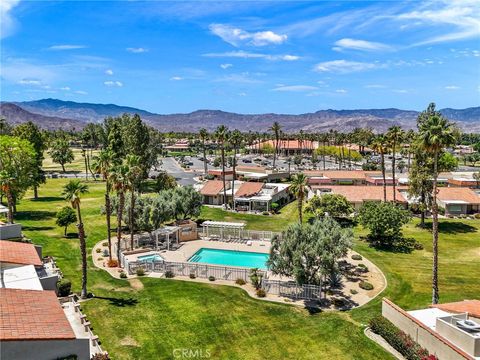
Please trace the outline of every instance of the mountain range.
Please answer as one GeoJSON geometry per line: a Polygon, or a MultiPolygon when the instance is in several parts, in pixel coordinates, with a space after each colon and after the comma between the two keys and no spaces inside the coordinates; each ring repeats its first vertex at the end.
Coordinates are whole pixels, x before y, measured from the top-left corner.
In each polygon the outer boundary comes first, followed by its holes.
{"type": "MultiPolygon", "coordinates": [[[[218,125],[223,124],[232,129],[259,131],[266,131],[274,121],[278,121],[285,132],[296,132],[302,130],[306,132],[320,132],[334,129],[344,132],[360,127],[369,127],[378,132],[385,132],[390,126],[398,125],[406,129],[413,129],[416,125],[417,111],[391,108],[383,109],[335,110],[331,109],[297,115],[269,113],[263,114],[243,114],[214,110],[199,110],[189,113],[167,114],[157,114],[140,109],[112,104],[102,104],[80,103],[55,99],[40,99],[42,100],[19,102],[0,102],[0,115],[10,123],[17,124],[31,120],[46,129],[80,130],[89,122],[100,123],[106,116],[116,116],[125,113],[138,113],[146,123],[161,131],[197,131],[201,128],[205,128],[210,131],[214,130],[218,125]]],[[[468,132],[480,132],[480,106],[463,109],[444,108],[440,110],[443,115],[452,121],[456,122],[461,129],[468,132]]]]}

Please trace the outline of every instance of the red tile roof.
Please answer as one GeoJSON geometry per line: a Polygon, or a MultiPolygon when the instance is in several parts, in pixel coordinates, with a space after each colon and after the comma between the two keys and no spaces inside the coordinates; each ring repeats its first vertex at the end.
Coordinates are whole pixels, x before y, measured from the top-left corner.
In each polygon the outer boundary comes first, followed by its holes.
{"type": "Polygon", "coordinates": [[[264,185],[263,183],[259,182],[244,182],[239,188],[235,194],[236,197],[245,197],[252,196],[260,192],[264,185]]]}
{"type": "Polygon", "coordinates": [[[4,341],[13,340],[30,340],[53,339],[75,339],[76,337],[68,320],[56,296],[54,291],[43,291],[0,288],[0,340],[4,341]]]}
{"type": "Polygon", "coordinates": [[[236,172],[265,172],[266,170],[266,168],[261,166],[254,166],[256,165],[248,166],[243,165],[241,166],[237,166],[236,168],[236,172]]]}
{"type": "Polygon", "coordinates": [[[470,204],[480,204],[480,196],[472,190],[468,188],[458,187],[438,187],[439,191],[437,197],[440,200],[445,202],[452,201],[463,201],[470,204]]]}
{"type": "Polygon", "coordinates": [[[430,307],[434,307],[443,310],[447,312],[460,313],[464,313],[466,312],[473,317],[480,318],[480,300],[465,300],[463,301],[441,304],[430,305],[430,307]]]}
{"type": "MultiPolygon", "coordinates": [[[[349,202],[354,203],[360,203],[364,201],[382,201],[384,198],[383,186],[360,186],[338,185],[322,185],[318,186],[314,185],[313,184],[312,189],[323,189],[325,190],[330,189],[332,194],[339,194],[345,196],[349,202]]],[[[406,200],[397,187],[396,192],[396,198],[397,202],[404,203],[408,202],[406,200]]],[[[387,201],[393,201],[393,187],[387,187],[387,201]]]]}
{"type": "Polygon", "coordinates": [[[15,264],[28,265],[41,266],[42,262],[33,244],[27,243],[18,242],[10,241],[0,241],[0,263],[8,263],[15,264]]]}
{"type": "Polygon", "coordinates": [[[202,195],[209,196],[214,196],[218,194],[219,192],[223,190],[223,181],[217,180],[208,180],[202,188],[200,192],[202,195]]]}

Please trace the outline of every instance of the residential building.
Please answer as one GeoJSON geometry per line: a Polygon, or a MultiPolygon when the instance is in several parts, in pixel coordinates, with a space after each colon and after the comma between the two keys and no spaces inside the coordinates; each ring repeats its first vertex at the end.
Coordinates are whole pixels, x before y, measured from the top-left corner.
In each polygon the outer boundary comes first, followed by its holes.
{"type": "Polygon", "coordinates": [[[208,175],[211,177],[216,180],[222,180],[225,176],[225,180],[231,181],[233,178],[233,174],[234,174],[233,170],[229,169],[225,169],[225,171],[224,171],[220,169],[209,169],[208,171],[208,175]]]}
{"type": "MultiPolygon", "coordinates": [[[[311,185],[370,185],[382,186],[384,182],[382,173],[377,171],[351,170],[308,170],[303,172],[308,178],[308,183],[311,185]]],[[[388,174],[385,178],[385,183],[388,185],[393,185],[393,178],[388,174]]],[[[398,184],[398,179],[396,179],[396,183],[398,184]]]]}
{"type": "Polygon", "coordinates": [[[290,175],[288,171],[281,171],[272,169],[268,169],[264,167],[258,166],[237,166],[235,171],[238,179],[248,181],[258,181],[271,182],[288,179],[290,175]]]}
{"type": "Polygon", "coordinates": [[[480,190],[475,190],[463,187],[440,187],[437,196],[437,202],[438,206],[444,209],[446,216],[452,215],[460,215],[480,213],[480,190]]]}
{"type": "Polygon", "coordinates": [[[21,224],[17,223],[7,223],[0,221],[0,240],[19,239],[22,237],[22,231],[21,224]]]}
{"type": "Polygon", "coordinates": [[[190,151],[190,144],[188,140],[184,139],[180,140],[179,140],[173,144],[172,144],[165,146],[164,147],[165,150],[173,152],[186,152],[190,151]]]}

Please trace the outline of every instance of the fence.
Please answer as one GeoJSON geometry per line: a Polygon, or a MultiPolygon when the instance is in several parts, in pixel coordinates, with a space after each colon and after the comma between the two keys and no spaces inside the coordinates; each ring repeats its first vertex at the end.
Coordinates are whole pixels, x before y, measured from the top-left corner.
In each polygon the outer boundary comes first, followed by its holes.
{"type": "Polygon", "coordinates": [[[247,240],[260,241],[269,241],[275,236],[281,237],[281,233],[270,231],[263,231],[253,230],[239,229],[221,228],[217,228],[209,227],[207,231],[207,227],[202,227],[202,231],[199,235],[202,237],[210,237],[214,236],[223,239],[239,238],[247,240]]]}
{"type": "Polygon", "coordinates": [[[286,281],[274,280],[262,279],[262,288],[267,293],[295,299],[304,299],[308,300],[321,299],[322,291],[321,285],[310,285],[308,284],[300,285],[295,282],[291,281],[286,281]]]}

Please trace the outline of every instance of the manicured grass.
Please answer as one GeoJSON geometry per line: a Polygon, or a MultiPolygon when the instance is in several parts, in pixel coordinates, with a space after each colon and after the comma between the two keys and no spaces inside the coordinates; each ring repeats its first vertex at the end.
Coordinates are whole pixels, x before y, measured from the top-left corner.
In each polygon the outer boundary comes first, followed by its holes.
{"type": "MultiPolygon", "coordinates": [[[[84,159],[81,149],[77,148],[71,148],[74,155],[74,161],[71,163],[65,164],[65,168],[67,172],[85,172],[85,166],[84,159]]],[[[51,158],[48,154],[48,152],[45,152],[45,158],[42,166],[45,171],[54,172],[62,172],[62,168],[60,164],[54,163],[51,158]]],[[[97,150],[93,150],[94,157],[99,151],[97,150]]]]}
{"type": "MultiPolygon", "coordinates": [[[[390,359],[387,354],[363,335],[363,324],[380,312],[380,297],[363,307],[346,313],[326,313],[310,314],[306,311],[286,305],[268,303],[249,298],[241,289],[180,281],[147,278],[131,281],[113,279],[102,270],[94,268],[89,259],[89,289],[98,297],[82,305],[105,347],[115,359],[173,358],[173,349],[185,348],[209,351],[213,359],[390,359]]],[[[431,252],[431,235],[429,231],[418,229],[413,222],[405,227],[405,233],[423,243],[426,249],[408,254],[389,253],[375,250],[356,240],[355,249],[378,265],[386,275],[389,286],[383,294],[407,309],[423,307],[430,302],[431,252]]],[[[22,223],[25,233],[37,243],[44,245],[44,253],[55,256],[66,277],[72,280],[74,289],[78,292],[80,284],[80,255],[77,238],[63,239],[63,230],[55,225],[55,212],[67,203],[59,196],[66,179],[52,179],[40,188],[41,199],[34,201],[29,192],[18,206],[17,221],[22,223]]],[[[440,293],[442,302],[480,297],[478,258],[480,254],[480,221],[442,221],[440,240],[440,293]]],[[[278,216],[262,216],[226,213],[220,209],[203,208],[201,216],[206,219],[247,222],[247,227],[253,229],[280,231],[293,221],[297,221],[296,202],[286,206],[278,216]]],[[[104,216],[100,213],[103,200],[104,182],[88,182],[91,191],[81,200],[89,250],[97,242],[106,238],[104,216]]],[[[358,227],[355,231],[357,236],[366,233],[358,227]]],[[[73,225],[69,231],[76,231],[73,225]]]]}

